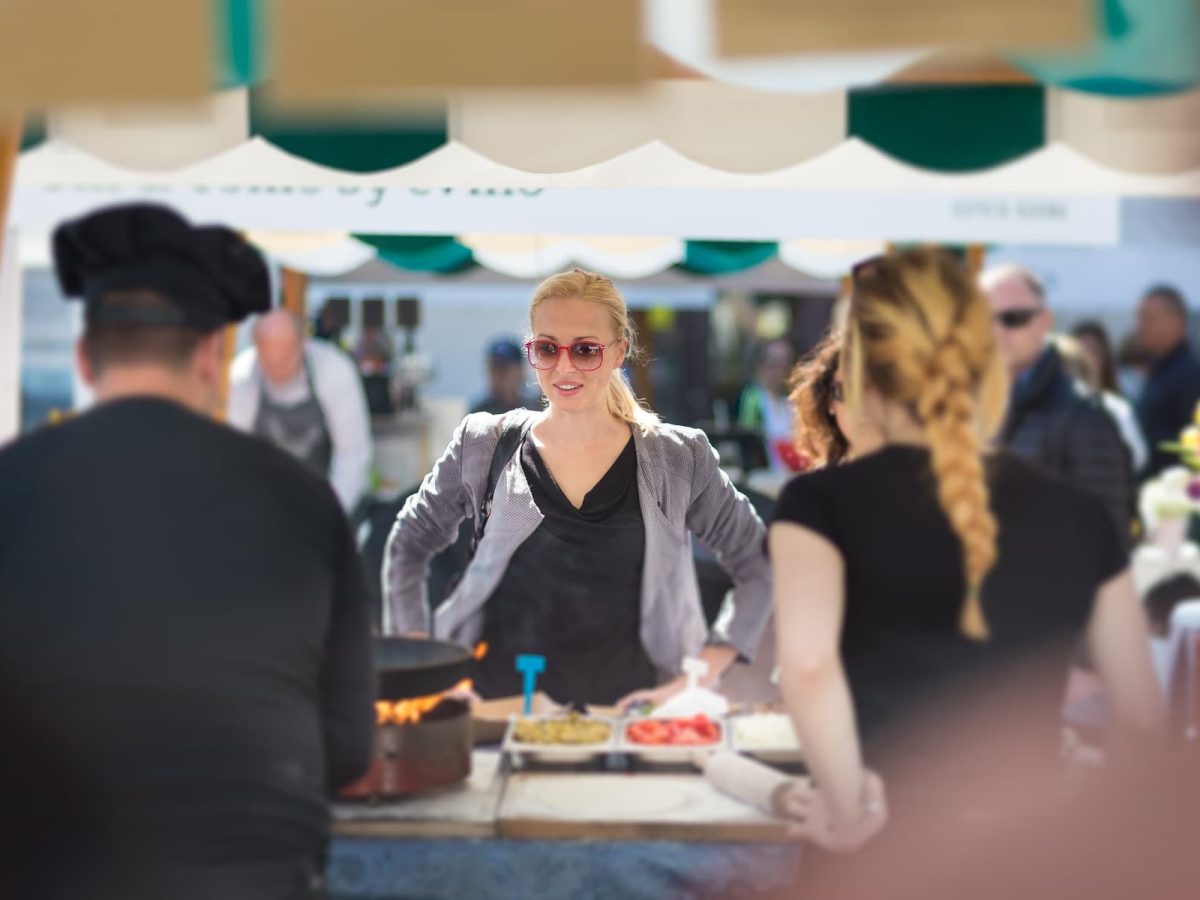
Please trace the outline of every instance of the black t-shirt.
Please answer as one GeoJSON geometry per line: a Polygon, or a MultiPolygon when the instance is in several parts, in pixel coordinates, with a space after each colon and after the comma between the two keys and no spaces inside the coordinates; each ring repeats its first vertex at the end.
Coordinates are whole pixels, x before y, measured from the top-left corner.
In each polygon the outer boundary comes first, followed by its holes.
{"type": "Polygon", "coordinates": [[[1097,588],[1128,565],[1123,544],[1099,500],[1005,453],[989,457],[986,465],[992,509],[999,526],[997,562],[984,583],[982,599],[991,639],[979,643],[962,636],[958,623],[965,593],[962,548],[938,502],[927,449],[895,445],[848,464],[797,477],[786,486],[776,507],[775,521],[799,524],[827,538],[841,553],[845,566],[845,612],[841,650],[867,752],[877,740],[890,741],[906,721],[959,691],[983,690],[989,673],[1036,657],[1040,670],[1055,673],[1021,696],[1025,711],[1045,726],[1046,736],[1057,739],[1056,723],[1070,659],[1089,616],[1097,588]]]}
{"type": "Polygon", "coordinates": [[[22,692],[88,760],[90,778],[120,799],[116,825],[201,862],[265,860],[320,855],[328,836],[327,790],[359,775],[371,751],[374,698],[367,593],[349,526],[328,484],[270,445],[155,398],[110,402],[62,426],[46,429],[0,451],[0,678],[18,683],[22,692]]]}
{"type": "Polygon", "coordinates": [[[636,689],[654,686],[657,674],[640,641],[642,578],[646,536],[639,502],[636,449],[632,438],[613,465],[576,509],[562,492],[531,440],[526,439],[521,448],[521,463],[544,521],[514,554],[499,585],[486,603],[483,638],[490,644],[488,654],[477,667],[476,687],[485,698],[517,694],[523,690],[522,678],[515,670],[515,657],[523,653],[546,656],[546,672],[539,678],[538,687],[558,702],[610,704],[636,689]]]}

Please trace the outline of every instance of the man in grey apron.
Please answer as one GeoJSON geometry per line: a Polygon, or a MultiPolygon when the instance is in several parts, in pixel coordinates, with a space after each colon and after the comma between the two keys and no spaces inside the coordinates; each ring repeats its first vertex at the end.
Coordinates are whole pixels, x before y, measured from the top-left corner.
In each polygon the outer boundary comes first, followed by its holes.
{"type": "Polygon", "coordinates": [[[239,354],[232,367],[227,418],[232,426],[257,435],[295,457],[329,481],[347,513],[354,515],[368,491],[372,452],[369,412],[361,378],[352,357],[330,343],[306,339],[303,322],[287,310],[276,309],[256,321],[253,346],[239,354]]]}
{"type": "Polygon", "coordinates": [[[309,363],[306,357],[303,361],[303,369],[309,397],[293,405],[283,405],[272,400],[264,386],[260,385],[258,411],[252,431],[291,454],[323,477],[329,476],[333,453],[333,446],[325,415],[318,400],[309,363]]]}

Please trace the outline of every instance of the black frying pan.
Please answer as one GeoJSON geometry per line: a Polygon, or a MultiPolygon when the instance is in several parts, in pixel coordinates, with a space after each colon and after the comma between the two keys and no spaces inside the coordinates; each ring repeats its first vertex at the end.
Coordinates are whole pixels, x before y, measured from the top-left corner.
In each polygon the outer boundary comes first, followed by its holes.
{"type": "Polygon", "coordinates": [[[449,689],[470,675],[471,655],[467,648],[449,642],[403,637],[375,637],[375,661],[379,674],[379,698],[386,700],[400,700],[434,695],[449,689]]]}

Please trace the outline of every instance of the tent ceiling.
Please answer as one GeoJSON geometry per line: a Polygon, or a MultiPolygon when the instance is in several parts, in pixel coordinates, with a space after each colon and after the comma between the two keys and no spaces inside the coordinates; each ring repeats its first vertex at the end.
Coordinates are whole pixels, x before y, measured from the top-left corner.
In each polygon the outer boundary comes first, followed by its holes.
{"type": "MultiPolygon", "coordinates": [[[[238,89],[216,94],[204,101],[167,107],[61,109],[50,116],[48,136],[89,156],[113,164],[112,179],[158,173],[173,180],[211,176],[233,183],[311,183],[317,166],[328,172],[320,182],[358,183],[358,176],[379,176],[394,184],[420,172],[439,171],[442,186],[475,185],[472,166],[450,173],[446,165],[458,146],[491,163],[487,186],[547,186],[615,172],[622,157],[660,144],[699,167],[722,176],[779,177],[858,141],[908,165],[938,173],[975,173],[1027,158],[1048,147],[1063,146],[1095,161],[1114,175],[1178,176],[1200,170],[1200,91],[1132,101],[1019,85],[901,85],[875,90],[798,95],[765,94],[708,81],[666,80],[633,91],[565,90],[459,92],[448,102],[403,107],[396,117],[316,124],[279,116],[261,99],[238,89]],[[276,151],[268,168],[279,176],[265,178],[253,159],[276,151]],[[278,159],[285,156],[312,164],[306,174],[278,159]]],[[[55,180],[79,180],[80,171],[62,156],[55,180]]],[[[631,171],[621,180],[594,183],[608,186],[647,183],[631,171]]],[[[25,158],[39,154],[38,134],[27,137],[25,158]]]]}

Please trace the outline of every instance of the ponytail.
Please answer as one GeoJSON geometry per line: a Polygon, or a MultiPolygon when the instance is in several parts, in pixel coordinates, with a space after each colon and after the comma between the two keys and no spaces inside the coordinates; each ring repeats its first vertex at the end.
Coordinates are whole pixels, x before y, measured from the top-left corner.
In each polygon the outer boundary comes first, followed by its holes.
{"type": "Polygon", "coordinates": [[[607,408],[612,415],[630,424],[638,426],[645,432],[660,423],[659,417],[644,406],[636,397],[622,369],[617,368],[612,373],[610,382],[607,388],[607,408]]]}

